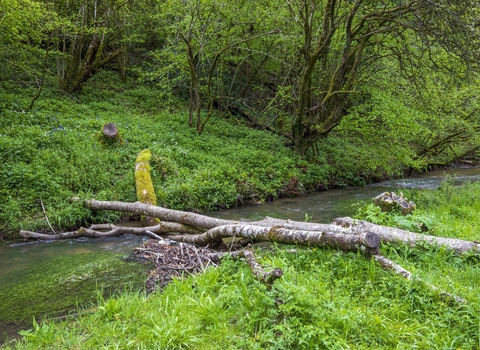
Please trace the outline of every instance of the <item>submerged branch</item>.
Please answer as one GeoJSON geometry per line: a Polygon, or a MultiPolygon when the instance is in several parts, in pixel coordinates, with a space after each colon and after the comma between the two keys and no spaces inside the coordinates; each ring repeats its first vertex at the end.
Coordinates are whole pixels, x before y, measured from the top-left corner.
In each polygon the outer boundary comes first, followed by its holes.
{"type": "Polygon", "coordinates": [[[25,239],[58,240],[82,237],[100,238],[118,236],[125,234],[143,235],[147,235],[149,231],[158,234],[164,234],[176,232],[181,232],[191,234],[197,234],[202,233],[203,230],[186,225],[170,222],[161,222],[155,226],[145,227],[127,227],[108,224],[93,225],[88,228],[84,228],[82,227],[75,231],[59,233],[57,234],[44,234],[30,231],[22,230],[18,234],[25,239]]]}

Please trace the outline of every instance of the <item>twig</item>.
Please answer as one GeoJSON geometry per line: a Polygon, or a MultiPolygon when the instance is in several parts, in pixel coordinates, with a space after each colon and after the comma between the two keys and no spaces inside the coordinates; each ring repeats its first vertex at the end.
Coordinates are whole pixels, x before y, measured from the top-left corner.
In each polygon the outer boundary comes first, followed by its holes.
{"type": "Polygon", "coordinates": [[[49,227],[53,233],[54,234],[56,234],[55,230],[53,228],[50,223],[43,204],[42,198],[40,198],[40,203],[42,208],[43,214],[44,212],[45,219],[49,227]]]}
{"type": "Polygon", "coordinates": [[[158,240],[161,241],[164,239],[161,237],[149,230],[145,230],[145,233],[153,238],[158,240]]]}
{"type": "Polygon", "coordinates": [[[378,255],[374,255],[374,259],[379,262],[382,267],[389,270],[393,270],[395,273],[400,275],[406,279],[411,281],[414,280],[421,282],[426,285],[430,289],[440,294],[440,295],[454,300],[459,303],[464,303],[467,301],[460,297],[451,294],[417,277],[414,277],[412,273],[401,266],[381,255],[377,254],[378,255]]]}

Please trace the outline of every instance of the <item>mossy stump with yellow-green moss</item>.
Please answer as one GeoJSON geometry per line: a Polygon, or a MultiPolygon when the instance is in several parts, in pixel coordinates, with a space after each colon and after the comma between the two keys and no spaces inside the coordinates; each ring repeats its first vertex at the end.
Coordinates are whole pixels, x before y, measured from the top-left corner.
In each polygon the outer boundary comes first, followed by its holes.
{"type": "MultiPolygon", "coordinates": [[[[137,200],[142,203],[147,204],[156,205],[156,197],[150,173],[151,169],[150,164],[151,152],[147,149],[140,152],[137,157],[135,164],[135,179],[137,196],[137,200]]],[[[142,216],[141,218],[143,226],[153,226],[159,223],[161,221],[156,218],[148,216],[142,216]]]]}

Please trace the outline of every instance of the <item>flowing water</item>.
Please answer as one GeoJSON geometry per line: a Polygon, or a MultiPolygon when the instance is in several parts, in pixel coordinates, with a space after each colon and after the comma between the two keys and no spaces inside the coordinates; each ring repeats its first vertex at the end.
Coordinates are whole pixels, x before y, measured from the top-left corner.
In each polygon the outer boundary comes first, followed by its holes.
{"type": "MultiPolygon", "coordinates": [[[[76,309],[76,304],[88,301],[93,302],[100,287],[106,294],[122,290],[128,286],[134,289],[139,289],[143,286],[149,266],[136,262],[128,262],[126,258],[145,238],[127,235],[118,238],[96,239],[80,239],[50,243],[0,242],[0,340],[17,336],[18,330],[31,328],[32,316],[41,319],[46,315],[57,316],[76,309]]],[[[352,215],[355,210],[351,205],[362,200],[367,200],[387,190],[400,190],[404,188],[413,188],[434,189],[447,177],[451,177],[458,183],[480,180],[480,168],[452,168],[426,173],[410,178],[388,181],[363,187],[350,187],[335,189],[325,192],[312,193],[304,197],[286,198],[262,205],[252,205],[209,213],[210,216],[227,219],[248,221],[261,219],[266,216],[303,221],[307,215],[315,222],[329,223],[336,217],[352,215]]]]}
{"type": "Polygon", "coordinates": [[[303,197],[284,198],[265,204],[245,206],[226,210],[209,213],[210,216],[226,219],[248,221],[259,220],[266,216],[297,221],[304,221],[307,214],[313,222],[328,223],[338,217],[354,215],[355,209],[351,205],[363,200],[368,200],[385,191],[396,191],[407,188],[434,189],[439,186],[442,181],[449,177],[456,183],[460,184],[469,181],[480,181],[480,168],[449,168],[442,170],[437,170],[420,174],[414,177],[382,182],[362,187],[352,187],[338,188],[323,192],[315,192],[303,197]]]}

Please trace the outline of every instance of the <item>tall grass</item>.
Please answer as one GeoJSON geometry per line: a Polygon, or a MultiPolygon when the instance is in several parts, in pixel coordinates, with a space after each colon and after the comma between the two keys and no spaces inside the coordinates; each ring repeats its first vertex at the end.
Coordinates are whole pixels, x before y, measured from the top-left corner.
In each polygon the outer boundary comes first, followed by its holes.
{"type": "Polygon", "coordinates": [[[201,275],[175,281],[160,292],[147,297],[140,293],[127,293],[107,300],[99,299],[97,311],[62,323],[45,322],[24,333],[24,340],[10,343],[6,348],[27,349],[41,348],[96,349],[240,349],[390,349],[394,348],[445,349],[473,349],[480,345],[480,321],[478,295],[478,282],[479,268],[472,261],[438,249],[424,249],[414,254],[407,248],[389,246],[385,253],[423,278],[450,292],[466,298],[468,302],[460,305],[445,299],[420,284],[409,282],[382,269],[373,262],[359,255],[326,250],[299,249],[293,254],[284,248],[260,252],[262,264],[283,268],[285,275],[269,290],[254,279],[243,261],[226,261],[219,268],[211,268],[201,275]]]}

